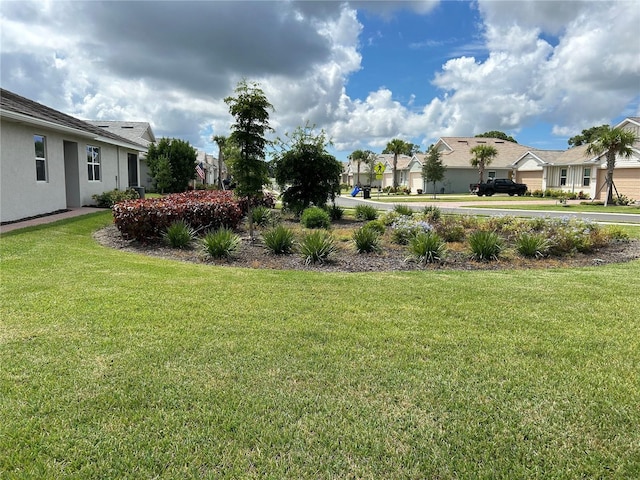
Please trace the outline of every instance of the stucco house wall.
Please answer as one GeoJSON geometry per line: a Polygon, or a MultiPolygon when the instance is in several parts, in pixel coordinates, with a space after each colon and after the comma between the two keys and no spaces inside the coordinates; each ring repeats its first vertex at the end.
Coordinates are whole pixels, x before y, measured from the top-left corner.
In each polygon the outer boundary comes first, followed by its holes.
{"type": "Polygon", "coordinates": [[[138,153],[146,149],[123,138],[106,132],[85,122],[66,115],[2,89],[2,98],[0,122],[0,222],[8,222],[65,209],[96,204],[91,196],[117,188],[125,190],[128,186],[129,165],[138,169],[138,153]],[[87,145],[98,148],[100,153],[99,180],[89,180],[87,154],[87,145]],[[37,176],[36,161],[35,135],[45,137],[44,157],[45,177],[39,180],[37,176]]]}

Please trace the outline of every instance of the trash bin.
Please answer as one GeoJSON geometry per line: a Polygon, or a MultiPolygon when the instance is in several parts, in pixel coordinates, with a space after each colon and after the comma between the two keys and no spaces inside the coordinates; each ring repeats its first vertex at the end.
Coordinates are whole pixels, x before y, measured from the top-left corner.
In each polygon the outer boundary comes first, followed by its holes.
{"type": "Polygon", "coordinates": [[[146,188],[138,186],[140,187],[131,187],[132,189],[136,191],[140,199],[144,199],[145,197],[145,189],[146,188]]]}
{"type": "Polygon", "coordinates": [[[354,197],[360,192],[360,188],[357,186],[355,186],[351,193],[351,196],[354,197]]]}
{"type": "Polygon", "coordinates": [[[371,188],[369,187],[364,187],[363,190],[363,198],[366,199],[370,199],[371,197],[371,188]]]}

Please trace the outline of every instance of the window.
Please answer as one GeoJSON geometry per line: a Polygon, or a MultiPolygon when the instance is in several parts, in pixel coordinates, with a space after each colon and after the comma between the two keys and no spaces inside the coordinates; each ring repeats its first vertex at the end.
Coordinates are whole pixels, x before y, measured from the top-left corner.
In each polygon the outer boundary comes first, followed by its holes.
{"type": "Polygon", "coordinates": [[[87,145],[86,150],[87,154],[88,176],[88,181],[100,181],[100,149],[101,148],[87,145]]]}
{"type": "Polygon", "coordinates": [[[36,180],[40,182],[46,182],[47,180],[46,150],[46,137],[41,135],[34,135],[35,160],[36,164],[36,180]]]}
{"type": "Polygon", "coordinates": [[[562,168],[560,172],[560,184],[561,186],[565,186],[567,181],[567,169],[562,168]]]}
{"type": "Polygon", "coordinates": [[[496,172],[494,171],[488,171],[488,179],[492,179],[492,180],[496,178],[496,172]]]}
{"type": "Polygon", "coordinates": [[[584,169],[583,178],[583,186],[587,187],[590,186],[590,178],[591,174],[590,172],[590,168],[586,168],[584,169]]]}

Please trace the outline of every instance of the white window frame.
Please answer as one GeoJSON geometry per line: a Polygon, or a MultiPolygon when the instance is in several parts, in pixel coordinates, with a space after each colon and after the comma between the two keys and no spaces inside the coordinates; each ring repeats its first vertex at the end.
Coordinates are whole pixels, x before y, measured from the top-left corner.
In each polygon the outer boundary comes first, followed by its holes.
{"type": "Polygon", "coordinates": [[[496,176],[496,171],[487,171],[487,178],[495,180],[496,176]]]}
{"type": "Polygon", "coordinates": [[[36,167],[36,181],[39,182],[44,183],[48,182],[48,176],[47,161],[46,136],[38,134],[34,134],[34,152],[36,167]],[[40,139],[42,143],[42,156],[40,156],[38,151],[37,144],[40,139]],[[39,173],[43,174],[44,178],[39,178],[39,173]],[[38,167],[41,165],[41,168],[38,167]]]}
{"type": "Polygon", "coordinates": [[[90,145],[86,145],[88,181],[93,182],[101,182],[101,156],[100,147],[90,145]]]}
{"type": "Polygon", "coordinates": [[[588,187],[590,186],[591,174],[591,168],[587,168],[589,167],[583,169],[583,177],[582,186],[584,187],[588,187]]]}
{"type": "Polygon", "coordinates": [[[567,175],[568,169],[564,168],[561,168],[560,171],[560,186],[566,186],[567,182],[567,175]]]}

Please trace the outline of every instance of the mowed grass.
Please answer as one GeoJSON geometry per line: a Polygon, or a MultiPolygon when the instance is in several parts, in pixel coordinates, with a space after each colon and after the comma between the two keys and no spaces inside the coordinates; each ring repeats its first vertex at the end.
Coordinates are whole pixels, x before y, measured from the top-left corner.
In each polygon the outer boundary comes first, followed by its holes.
{"type": "Polygon", "coordinates": [[[0,478],[395,478],[640,478],[640,262],[593,268],[525,271],[341,274],[225,268],[163,260],[103,248],[95,243],[90,233],[111,221],[108,212],[0,236],[1,270],[0,302],[0,478]]]}
{"type": "MultiPolygon", "coordinates": [[[[584,213],[609,213],[636,214],[640,216],[640,205],[618,206],[608,206],[587,204],[573,203],[570,201],[568,204],[564,205],[558,203],[554,204],[539,205],[499,205],[500,209],[540,210],[549,211],[561,211],[569,213],[583,212],[584,213]]],[[[495,206],[489,205],[474,205],[473,208],[496,208],[495,206]]]]}

